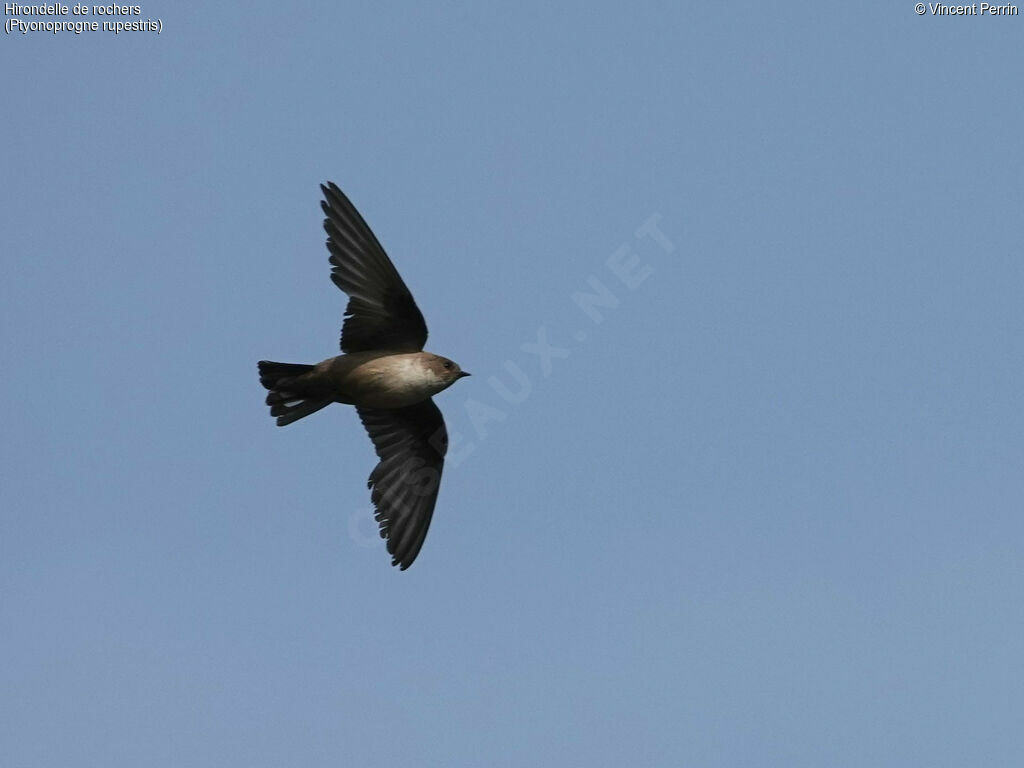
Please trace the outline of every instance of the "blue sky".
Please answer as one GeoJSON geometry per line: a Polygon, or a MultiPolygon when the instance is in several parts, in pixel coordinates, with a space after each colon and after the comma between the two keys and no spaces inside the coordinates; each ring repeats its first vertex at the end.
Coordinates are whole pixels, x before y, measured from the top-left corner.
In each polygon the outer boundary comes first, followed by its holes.
{"type": "Polygon", "coordinates": [[[0,45],[5,107],[1,195],[4,438],[0,445],[0,759],[8,766],[809,766],[1016,765],[1021,763],[1024,493],[1022,232],[1024,18],[919,17],[911,4],[441,4],[256,2],[243,4],[142,4],[142,18],[162,18],[163,33],[6,35],[0,45]],[[431,532],[415,566],[400,574],[375,536],[365,481],[376,459],[353,411],[336,405],[284,430],[272,425],[255,372],[258,358],[310,363],[335,354],[345,298],[330,283],[317,184],[334,179],[366,217],[410,286],[431,328],[428,346],[476,374],[437,398],[455,438],[431,532]],[[607,292],[597,321],[579,306],[596,282],[607,292]],[[560,352],[537,355],[539,338],[560,352]]]}

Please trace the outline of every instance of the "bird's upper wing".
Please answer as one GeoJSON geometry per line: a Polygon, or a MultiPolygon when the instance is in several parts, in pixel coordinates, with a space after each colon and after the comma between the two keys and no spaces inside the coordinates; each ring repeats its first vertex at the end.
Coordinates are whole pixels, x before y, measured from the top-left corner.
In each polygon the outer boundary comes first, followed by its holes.
{"type": "Polygon", "coordinates": [[[406,285],[372,232],[353,205],[333,182],[321,186],[325,198],[321,204],[326,217],[324,223],[332,268],[331,280],[350,297],[342,329],[341,348],[344,353],[372,350],[420,351],[426,343],[427,333],[425,321],[406,285]]]}
{"type": "Polygon", "coordinates": [[[420,403],[400,409],[377,409],[357,407],[359,415],[373,443],[380,461],[371,474],[368,483],[382,537],[387,539],[387,550],[393,556],[392,565],[400,565],[401,570],[408,568],[417,557],[426,535],[436,502],[448,440],[442,413],[430,398],[420,403]]]}

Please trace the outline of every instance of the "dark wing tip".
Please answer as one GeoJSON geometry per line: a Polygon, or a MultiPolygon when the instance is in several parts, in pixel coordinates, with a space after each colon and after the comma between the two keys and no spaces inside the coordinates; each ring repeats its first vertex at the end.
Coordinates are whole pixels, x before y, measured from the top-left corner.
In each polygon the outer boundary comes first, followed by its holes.
{"type": "Polygon", "coordinates": [[[325,200],[320,202],[323,209],[328,213],[331,202],[343,206],[347,202],[350,206],[351,203],[338,186],[333,182],[329,181],[324,184],[320,184],[320,188],[325,200]]]}

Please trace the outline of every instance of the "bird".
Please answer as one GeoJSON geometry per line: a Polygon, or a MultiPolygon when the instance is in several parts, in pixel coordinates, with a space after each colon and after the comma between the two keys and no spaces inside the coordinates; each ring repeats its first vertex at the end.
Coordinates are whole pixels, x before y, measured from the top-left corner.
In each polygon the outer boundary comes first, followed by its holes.
{"type": "Polygon", "coordinates": [[[362,216],[335,183],[320,184],[332,282],[349,297],[344,316],[340,340],[341,354],[313,365],[258,361],[259,381],[268,391],[265,401],[278,426],[287,426],[335,402],[354,406],[380,460],[367,479],[376,520],[394,565],[404,572],[415,561],[423,545],[436,504],[448,441],[444,418],[432,397],[469,374],[448,358],[424,350],[428,333],[425,320],[406,284],[362,216]]]}

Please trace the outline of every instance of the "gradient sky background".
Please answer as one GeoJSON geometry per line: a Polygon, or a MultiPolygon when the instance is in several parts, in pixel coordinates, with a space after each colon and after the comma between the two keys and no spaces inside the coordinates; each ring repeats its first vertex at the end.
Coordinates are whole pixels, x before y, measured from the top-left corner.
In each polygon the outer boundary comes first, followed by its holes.
{"type": "Polygon", "coordinates": [[[143,18],[163,18],[163,34],[7,35],[0,44],[5,108],[1,191],[3,422],[0,534],[0,763],[17,768],[167,766],[996,766],[1024,764],[1023,320],[1024,18],[918,17],[912,3],[442,5],[375,3],[142,4],[143,18]],[[335,406],[285,430],[272,425],[255,372],[258,358],[309,363],[336,354],[344,297],[330,284],[317,184],[331,178],[351,196],[403,273],[431,327],[429,346],[476,374],[437,398],[454,438],[436,515],[420,560],[405,574],[391,567],[370,515],[365,480],[376,460],[353,410],[335,406]],[[594,277],[618,302],[595,322],[572,300],[594,277]],[[647,279],[631,290],[607,265],[623,245],[647,279]],[[541,335],[565,351],[549,365],[525,348],[541,335]],[[654,215],[671,248],[636,231],[654,215]],[[519,393],[508,362],[528,380],[519,393]]]}

